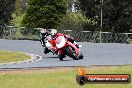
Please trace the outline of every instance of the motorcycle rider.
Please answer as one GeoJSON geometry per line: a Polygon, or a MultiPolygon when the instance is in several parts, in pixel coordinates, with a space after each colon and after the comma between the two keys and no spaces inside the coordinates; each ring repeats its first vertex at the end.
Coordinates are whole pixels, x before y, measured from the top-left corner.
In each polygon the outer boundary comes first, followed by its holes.
{"type": "Polygon", "coordinates": [[[50,41],[53,47],[52,46],[52,50],[57,51],[55,40],[56,38],[60,36],[64,36],[68,41],[72,43],[77,47],[79,47],[79,46],[75,41],[73,38],[68,35],[63,34],[61,33],[57,33],[57,30],[56,29],[52,29],[52,31],[50,32],[52,39],[50,41]]]}
{"type": "Polygon", "coordinates": [[[73,38],[68,35],[63,34],[61,33],[57,33],[57,30],[55,29],[51,29],[50,28],[51,32],[47,31],[47,29],[43,29],[39,32],[42,32],[40,33],[41,37],[41,40],[40,41],[43,47],[45,47],[44,50],[45,55],[46,54],[51,51],[48,50],[48,48],[46,48],[44,39],[45,40],[47,37],[48,36],[50,36],[50,38],[48,39],[52,46],[51,48],[52,52],[57,53],[56,42],[55,44],[55,39],[60,36],[64,36],[68,41],[72,43],[77,47],[79,47],[79,46],[75,41],[73,38]]]}
{"type": "Polygon", "coordinates": [[[50,52],[50,50],[46,47],[45,42],[46,44],[46,40],[50,40],[51,39],[50,35],[51,35],[49,31],[46,29],[41,29],[40,33],[41,39],[40,40],[41,44],[44,48],[44,53],[46,54],[50,52]]]}
{"type": "Polygon", "coordinates": [[[51,34],[46,30],[48,29],[41,29],[40,34],[41,38],[40,41],[43,47],[45,47],[45,41],[44,41],[47,37],[48,36],[51,34]]]}
{"type": "Polygon", "coordinates": [[[60,39],[58,37],[62,38],[61,37],[61,36],[65,37],[67,40],[68,41],[72,43],[78,48],[79,48],[79,46],[74,40],[74,39],[67,35],[59,33],[57,33],[57,30],[53,29],[52,29],[51,33],[52,39],[50,40],[51,46],[52,44],[51,50],[55,52],[58,56],[59,59],[62,60],[64,60],[62,59],[66,57],[66,55],[62,53],[62,51],[57,48],[56,45],[59,41],[60,43],[60,39]],[[57,40],[56,41],[56,39],[57,39],[57,40]]]}

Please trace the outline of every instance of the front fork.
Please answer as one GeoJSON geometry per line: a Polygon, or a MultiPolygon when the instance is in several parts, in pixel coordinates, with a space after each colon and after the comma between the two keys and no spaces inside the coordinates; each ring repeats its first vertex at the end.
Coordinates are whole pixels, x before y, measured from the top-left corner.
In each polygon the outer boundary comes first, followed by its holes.
{"type": "Polygon", "coordinates": [[[73,48],[75,50],[76,56],[77,57],[79,53],[79,48],[78,48],[73,44],[71,42],[67,41],[67,44],[73,48]]]}

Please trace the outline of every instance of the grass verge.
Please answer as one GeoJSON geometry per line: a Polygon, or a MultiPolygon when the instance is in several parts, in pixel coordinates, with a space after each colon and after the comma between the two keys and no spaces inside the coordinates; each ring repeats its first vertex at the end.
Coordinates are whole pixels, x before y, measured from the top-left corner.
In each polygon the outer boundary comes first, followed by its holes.
{"type": "Polygon", "coordinates": [[[7,63],[12,62],[21,61],[31,58],[30,56],[20,52],[14,52],[2,50],[0,50],[0,63],[7,63]]]}
{"type": "MultiPolygon", "coordinates": [[[[132,88],[132,83],[126,84],[86,84],[83,86],[81,86],[77,84],[75,78],[76,80],[76,75],[78,71],[77,68],[72,68],[66,69],[67,68],[62,68],[60,69],[53,69],[29,70],[10,71],[0,71],[0,88],[132,88]]],[[[86,72],[89,74],[128,74],[132,75],[132,70],[131,72],[132,66],[112,66],[108,67],[108,66],[106,67],[90,67],[86,68],[86,72]]]]}

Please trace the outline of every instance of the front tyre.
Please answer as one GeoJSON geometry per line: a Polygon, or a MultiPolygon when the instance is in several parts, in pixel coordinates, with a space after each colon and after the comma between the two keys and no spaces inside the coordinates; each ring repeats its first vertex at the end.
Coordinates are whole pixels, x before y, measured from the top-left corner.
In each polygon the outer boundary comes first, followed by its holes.
{"type": "Polygon", "coordinates": [[[80,51],[78,57],[79,59],[83,59],[84,56],[83,55],[80,51]]]}
{"type": "Polygon", "coordinates": [[[67,55],[68,56],[74,59],[74,60],[78,60],[78,57],[77,59],[76,54],[74,50],[69,46],[70,47],[66,47],[65,50],[65,52],[67,55]]]}
{"type": "Polygon", "coordinates": [[[58,55],[58,56],[61,62],[62,61],[64,60],[62,59],[66,56],[62,55],[58,55]]]}

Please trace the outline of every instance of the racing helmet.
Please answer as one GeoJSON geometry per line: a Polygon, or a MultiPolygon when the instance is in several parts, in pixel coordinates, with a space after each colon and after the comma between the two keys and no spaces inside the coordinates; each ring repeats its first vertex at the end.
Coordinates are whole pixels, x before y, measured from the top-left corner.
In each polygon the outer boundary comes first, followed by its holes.
{"type": "Polygon", "coordinates": [[[43,34],[47,32],[47,30],[45,29],[41,29],[40,32],[41,33],[43,34]]]}
{"type": "Polygon", "coordinates": [[[56,29],[51,29],[51,30],[50,34],[53,35],[54,35],[58,32],[57,31],[56,29]]]}

